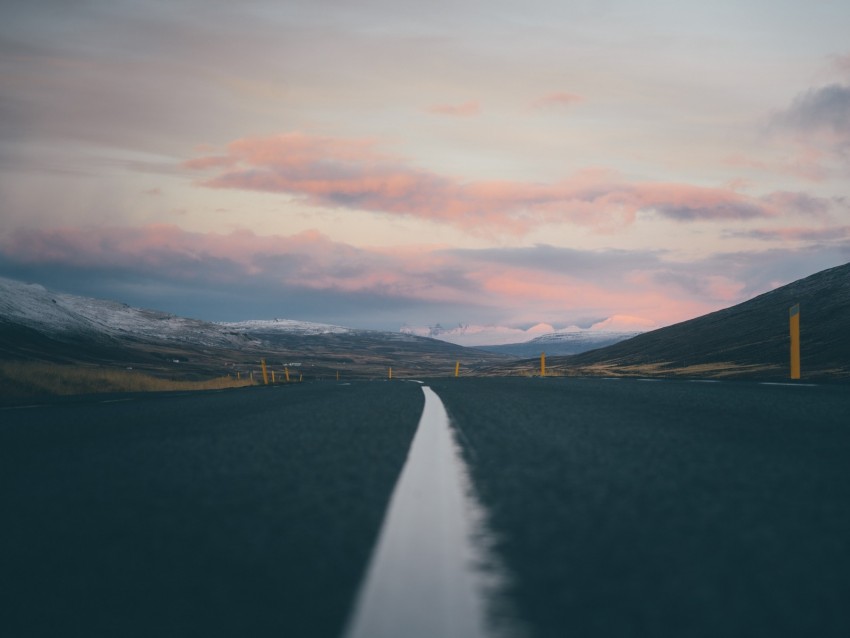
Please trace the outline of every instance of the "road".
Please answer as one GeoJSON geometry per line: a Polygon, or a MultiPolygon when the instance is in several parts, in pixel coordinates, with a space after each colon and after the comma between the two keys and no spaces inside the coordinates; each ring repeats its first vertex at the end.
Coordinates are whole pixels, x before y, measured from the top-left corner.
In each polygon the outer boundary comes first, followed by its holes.
{"type": "Polygon", "coordinates": [[[469,379],[462,385],[444,381],[431,383],[461,433],[480,498],[490,511],[492,528],[502,537],[499,550],[514,576],[513,600],[538,637],[585,636],[727,636],[850,636],[850,419],[850,390],[847,386],[795,387],[740,383],[540,378],[536,379],[469,379]]]}
{"type": "Polygon", "coordinates": [[[339,636],[381,524],[392,489],[402,467],[424,403],[421,391],[415,384],[363,383],[356,385],[321,384],[298,384],[209,394],[136,396],[112,403],[81,401],[37,408],[0,411],[0,566],[3,593],[0,636],[175,636],[339,636]]]}
{"type": "MultiPolygon", "coordinates": [[[[510,378],[428,380],[451,418],[500,555],[512,578],[505,593],[518,620],[530,636],[850,636],[850,392],[846,386],[797,387],[675,381],[510,378]]],[[[423,396],[417,383],[374,381],[345,385],[329,382],[189,395],[156,395],[82,399],[37,407],[0,410],[0,582],[4,591],[3,636],[340,636],[351,609],[422,410],[423,396]]]]}

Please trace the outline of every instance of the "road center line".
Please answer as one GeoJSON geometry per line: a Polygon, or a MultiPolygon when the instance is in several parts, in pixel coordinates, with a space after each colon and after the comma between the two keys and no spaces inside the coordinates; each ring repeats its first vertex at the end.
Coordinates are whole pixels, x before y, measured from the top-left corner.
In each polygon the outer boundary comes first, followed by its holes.
{"type": "Polygon", "coordinates": [[[765,386],[774,386],[797,387],[817,387],[817,384],[799,383],[777,382],[761,382],[758,384],[765,386]]]}
{"type": "Polygon", "coordinates": [[[495,593],[504,581],[482,543],[483,510],[473,496],[467,471],[454,438],[444,406],[430,387],[424,386],[425,406],[405,464],[391,498],[387,513],[346,633],[346,638],[483,638],[503,634],[487,623],[487,592],[495,593]]]}

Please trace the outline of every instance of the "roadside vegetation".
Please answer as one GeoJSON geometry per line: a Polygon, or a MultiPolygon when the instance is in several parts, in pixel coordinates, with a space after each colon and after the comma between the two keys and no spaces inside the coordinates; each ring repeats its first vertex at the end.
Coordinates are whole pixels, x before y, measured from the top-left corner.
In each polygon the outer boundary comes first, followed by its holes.
{"type": "Polygon", "coordinates": [[[200,380],[161,378],[138,371],[118,368],[81,366],[19,361],[0,361],[0,396],[72,395],[76,394],[122,392],[173,391],[208,390],[249,386],[255,383],[249,378],[238,379],[236,375],[200,380]]]}

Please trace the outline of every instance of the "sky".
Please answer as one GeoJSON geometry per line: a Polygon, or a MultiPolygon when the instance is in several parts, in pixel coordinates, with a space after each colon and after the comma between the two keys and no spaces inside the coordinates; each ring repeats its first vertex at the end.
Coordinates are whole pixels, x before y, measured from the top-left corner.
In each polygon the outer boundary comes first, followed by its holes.
{"type": "Polygon", "coordinates": [[[727,307],[850,258],[850,3],[810,0],[625,1],[321,0],[278,2],[41,0],[4,2],[0,36],[0,276],[38,283],[51,288],[214,321],[285,318],[436,335],[461,343],[520,341],[559,330],[647,330],[727,307]]]}

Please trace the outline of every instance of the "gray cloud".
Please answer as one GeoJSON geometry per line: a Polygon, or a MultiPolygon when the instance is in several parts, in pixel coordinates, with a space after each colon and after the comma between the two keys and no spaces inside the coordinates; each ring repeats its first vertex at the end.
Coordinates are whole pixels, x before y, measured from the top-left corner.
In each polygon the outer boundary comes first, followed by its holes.
{"type": "Polygon", "coordinates": [[[662,263],[662,258],[666,251],[643,251],[614,249],[598,251],[591,251],[540,244],[532,247],[471,249],[457,249],[444,252],[467,262],[482,262],[526,268],[597,280],[620,277],[625,271],[642,270],[658,268],[662,263]]]}
{"type": "Polygon", "coordinates": [[[756,253],[724,253],[693,262],[673,262],[657,251],[585,251],[544,245],[522,248],[439,251],[414,255],[375,252],[335,243],[321,236],[261,237],[246,232],[223,235],[189,233],[172,226],[130,229],[94,229],[87,231],[28,231],[0,237],[0,274],[77,294],[110,299],[212,321],[280,317],[326,322],[367,328],[396,329],[406,323],[455,325],[459,323],[513,325],[518,321],[586,325],[606,313],[628,313],[628,304],[641,305],[643,296],[697,301],[704,307],[723,307],[849,259],[850,242],[821,242],[799,249],[777,249],[756,253]],[[536,283],[564,284],[565,300],[524,296],[519,314],[510,295],[480,289],[489,280],[498,282],[504,272],[512,282],[526,278],[532,292],[536,283]],[[581,282],[578,294],[571,292],[568,277],[581,282]],[[595,291],[604,291],[603,299],[594,299],[595,291]]]}
{"type": "Polygon", "coordinates": [[[783,212],[793,212],[805,214],[814,217],[825,219],[834,207],[847,207],[844,198],[830,198],[814,196],[803,192],[777,191],[764,196],[762,200],[767,203],[778,208],[783,212]]]}
{"type": "Polygon", "coordinates": [[[710,206],[690,205],[658,205],[654,207],[656,211],[665,217],[679,221],[722,220],[743,220],[764,217],[765,213],[764,209],[757,205],[744,202],[719,202],[710,206]]]}
{"type": "Polygon", "coordinates": [[[779,285],[783,285],[825,269],[846,263],[850,257],[850,240],[837,243],[815,243],[799,248],[776,248],[759,252],[733,252],[719,253],[691,263],[670,264],[666,269],[656,273],[653,278],[660,283],[676,287],[690,295],[711,297],[711,278],[717,278],[741,286],[734,299],[722,305],[732,305],[769,291],[779,285]]]}
{"type": "Polygon", "coordinates": [[[840,242],[850,237],[850,226],[840,226],[836,227],[816,228],[794,228],[733,230],[727,231],[726,236],[747,238],[768,241],[780,241],[785,242],[791,240],[811,242],[830,243],[840,242]]]}
{"type": "Polygon", "coordinates": [[[443,316],[484,315],[471,306],[461,310],[456,304],[427,301],[401,295],[389,295],[376,292],[317,289],[294,285],[271,275],[235,276],[232,270],[226,278],[200,275],[203,271],[228,271],[227,265],[212,259],[203,259],[196,264],[197,278],[189,276],[175,277],[168,272],[170,265],[181,261],[164,262],[161,269],[151,269],[146,272],[97,266],[65,266],[60,269],[53,264],[23,264],[0,255],[0,276],[37,283],[61,292],[120,301],[138,307],[160,310],[183,316],[213,321],[233,321],[277,317],[331,323],[363,328],[395,330],[404,323],[420,316],[439,315],[443,316]]]}
{"type": "Polygon", "coordinates": [[[850,86],[838,84],[833,84],[821,88],[811,89],[797,97],[789,108],[778,117],[778,121],[785,126],[801,131],[828,130],[844,135],[850,135],[850,86]]]}

